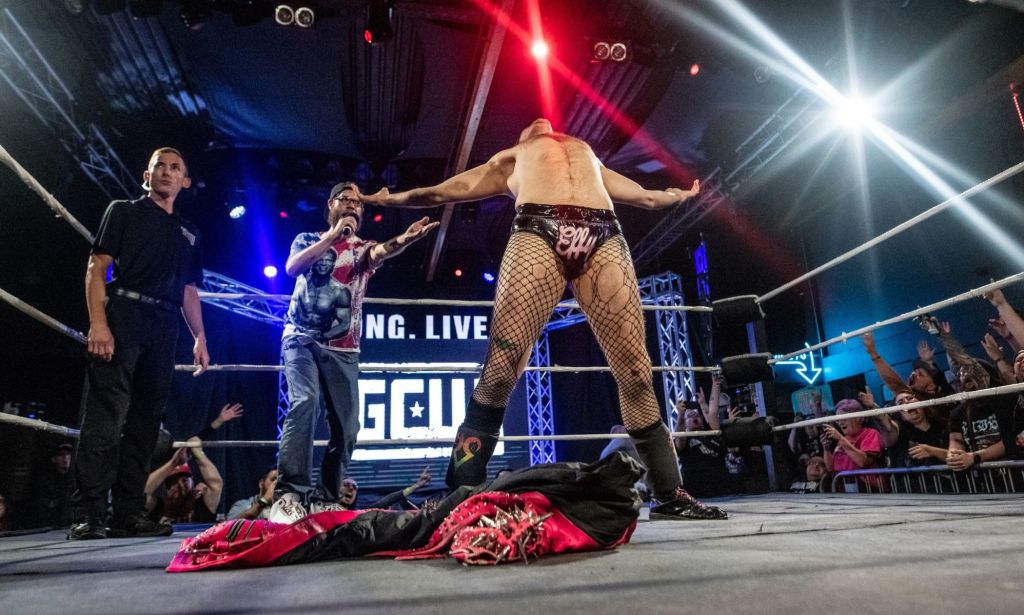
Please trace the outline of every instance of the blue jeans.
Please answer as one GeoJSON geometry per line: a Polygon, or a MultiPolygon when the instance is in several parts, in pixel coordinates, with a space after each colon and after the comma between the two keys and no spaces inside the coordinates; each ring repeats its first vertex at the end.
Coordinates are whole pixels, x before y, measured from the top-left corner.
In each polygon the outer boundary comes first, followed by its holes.
{"type": "Polygon", "coordinates": [[[275,491],[277,495],[291,492],[299,494],[306,501],[324,501],[337,502],[345,466],[350,462],[359,428],[358,353],[326,350],[309,338],[302,336],[291,336],[283,341],[282,351],[288,388],[289,412],[284,422],[278,460],[279,477],[275,491]],[[320,478],[315,488],[311,484],[310,473],[313,459],[313,443],[320,404],[321,391],[325,400],[330,437],[327,451],[322,462],[320,478]]]}

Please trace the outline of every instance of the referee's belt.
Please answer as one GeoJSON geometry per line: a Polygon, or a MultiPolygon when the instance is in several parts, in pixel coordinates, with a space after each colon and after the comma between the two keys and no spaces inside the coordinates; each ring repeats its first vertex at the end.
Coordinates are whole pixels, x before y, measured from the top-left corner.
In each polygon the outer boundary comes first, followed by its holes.
{"type": "Polygon", "coordinates": [[[156,306],[169,311],[175,311],[179,309],[176,305],[166,300],[155,298],[139,293],[135,291],[118,287],[113,289],[113,293],[119,296],[146,304],[156,306]]]}

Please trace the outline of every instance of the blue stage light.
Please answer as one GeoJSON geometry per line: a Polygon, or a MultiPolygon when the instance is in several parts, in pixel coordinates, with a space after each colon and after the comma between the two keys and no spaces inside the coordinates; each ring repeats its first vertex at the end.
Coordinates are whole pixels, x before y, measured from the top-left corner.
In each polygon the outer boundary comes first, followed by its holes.
{"type": "Polygon", "coordinates": [[[492,273],[488,272],[484,272],[486,273],[483,273],[483,278],[486,282],[491,283],[495,282],[495,277],[492,273]]]}

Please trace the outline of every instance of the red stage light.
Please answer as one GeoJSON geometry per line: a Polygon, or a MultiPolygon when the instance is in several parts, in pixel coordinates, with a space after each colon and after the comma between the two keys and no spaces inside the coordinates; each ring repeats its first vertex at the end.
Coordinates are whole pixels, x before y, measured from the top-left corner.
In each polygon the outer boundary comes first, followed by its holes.
{"type": "Polygon", "coordinates": [[[281,210],[279,213],[280,218],[284,219],[288,218],[289,214],[285,211],[281,210]]]}
{"type": "Polygon", "coordinates": [[[690,66],[689,72],[691,76],[696,76],[700,71],[700,65],[695,63],[690,66]]]}
{"type": "Polygon", "coordinates": [[[363,34],[364,39],[368,44],[372,44],[373,42],[373,36],[370,30],[366,29],[363,34]]]}
{"type": "Polygon", "coordinates": [[[374,215],[372,219],[375,223],[379,223],[381,222],[383,218],[382,214],[379,214],[379,213],[374,215]]]}
{"type": "Polygon", "coordinates": [[[548,54],[549,50],[547,43],[543,40],[535,40],[531,46],[531,52],[534,57],[540,60],[546,58],[548,54]]]}

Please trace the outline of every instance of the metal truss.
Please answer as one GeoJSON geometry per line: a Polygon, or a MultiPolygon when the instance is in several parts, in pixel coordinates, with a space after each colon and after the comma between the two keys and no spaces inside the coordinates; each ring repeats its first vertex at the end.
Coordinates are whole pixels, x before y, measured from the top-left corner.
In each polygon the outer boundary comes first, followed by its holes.
{"type": "MultiPolygon", "coordinates": [[[[287,382],[284,371],[278,373],[278,397],[276,419],[277,417],[277,437],[280,441],[283,431],[283,425],[290,408],[287,382]]],[[[282,352],[280,359],[280,364],[284,365],[284,357],[282,352]]]]}
{"type": "Polygon", "coordinates": [[[809,112],[814,106],[817,99],[813,92],[801,87],[792,95],[744,141],[735,149],[732,164],[715,168],[707,177],[701,180],[701,192],[693,202],[675,208],[631,248],[637,270],[653,261],[674,243],[690,228],[724,202],[733,200],[739,192],[740,186],[767,165],[790,146],[803,129],[807,127],[814,114],[809,112]]]}
{"type": "Polygon", "coordinates": [[[75,159],[85,174],[111,199],[134,195],[137,191],[137,180],[110,146],[100,130],[94,124],[80,121],[75,115],[76,102],[73,95],[44,57],[9,9],[5,8],[0,14],[0,77],[40,120],[54,131],[63,146],[75,159]]]}
{"type": "MultiPolygon", "coordinates": [[[[693,366],[685,312],[657,311],[656,316],[660,364],[668,366],[693,366]]],[[[528,435],[545,435],[554,433],[554,413],[552,399],[550,372],[526,372],[528,435]]],[[[639,279],[638,284],[643,304],[680,305],[684,303],[681,277],[671,271],[639,279]]],[[[550,355],[548,343],[548,332],[572,325],[586,319],[579,307],[556,308],[530,358],[530,366],[550,366],[550,355]]],[[[670,371],[661,373],[666,406],[664,417],[673,419],[675,401],[682,398],[695,399],[696,384],[693,372],[670,371]]],[[[553,441],[531,441],[531,463],[545,463],[555,461],[553,441]]]]}
{"type": "MultiPolygon", "coordinates": [[[[554,418],[551,385],[552,374],[548,372],[526,371],[526,383],[528,418],[528,434],[533,435],[554,435],[554,418]]],[[[531,465],[555,462],[555,443],[551,441],[540,441],[532,440],[529,444],[531,465]]],[[[544,330],[535,345],[530,360],[530,366],[550,366],[550,357],[548,332],[544,330]]]]}
{"type": "Polygon", "coordinates": [[[268,294],[264,291],[250,286],[218,273],[209,270],[205,270],[200,290],[213,293],[237,293],[240,298],[212,298],[204,297],[204,303],[216,306],[234,313],[267,323],[279,326],[283,326],[289,303],[288,301],[268,294]]]}

